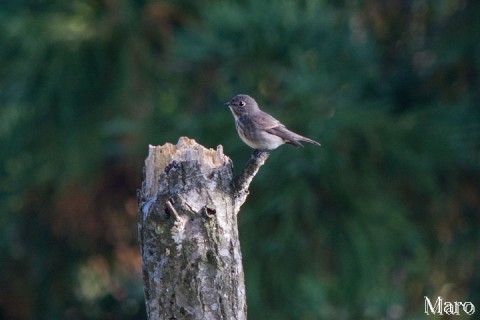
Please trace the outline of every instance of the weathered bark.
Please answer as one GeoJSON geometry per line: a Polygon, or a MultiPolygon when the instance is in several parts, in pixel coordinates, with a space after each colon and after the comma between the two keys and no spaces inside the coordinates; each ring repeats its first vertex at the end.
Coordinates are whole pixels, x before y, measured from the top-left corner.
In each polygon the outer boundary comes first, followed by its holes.
{"type": "Polygon", "coordinates": [[[217,150],[207,149],[192,140],[182,137],[176,146],[168,143],[162,146],[150,146],[144,169],[144,180],[138,194],[138,230],[142,259],[142,266],[147,312],[149,320],[166,319],[246,319],[246,302],[243,270],[236,216],[248,193],[248,187],[254,175],[268,157],[268,153],[256,152],[238,179],[233,179],[231,160],[222,153],[222,147],[218,145],[217,150]]]}

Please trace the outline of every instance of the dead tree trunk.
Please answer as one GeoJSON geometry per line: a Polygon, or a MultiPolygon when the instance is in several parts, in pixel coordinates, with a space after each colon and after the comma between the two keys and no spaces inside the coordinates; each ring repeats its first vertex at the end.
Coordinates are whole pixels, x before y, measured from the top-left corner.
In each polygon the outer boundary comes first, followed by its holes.
{"type": "Polygon", "coordinates": [[[246,302],[243,270],[236,216],[248,193],[248,187],[254,175],[268,157],[268,153],[256,151],[239,177],[234,179],[232,173],[232,165],[230,159],[223,154],[221,145],[215,150],[206,148],[183,136],[176,146],[168,143],[162,146],[150,146],[144,169],[144,180],[138,194],[138,230],[142,259],[142,266],[147,313],[150,320],[169,319],[246,319],[246,302]]]}

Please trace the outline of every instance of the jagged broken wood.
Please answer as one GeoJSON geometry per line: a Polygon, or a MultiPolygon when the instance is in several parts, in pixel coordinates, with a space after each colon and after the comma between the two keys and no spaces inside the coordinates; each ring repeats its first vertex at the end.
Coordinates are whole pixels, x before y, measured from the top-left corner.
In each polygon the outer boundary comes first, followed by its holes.
{"type": "Polygon", "coordinates": [[[253,178],[268,157],[268,152],[255,151],[239,177],[233,178],[231,160],[223,154],[222,146],[218,146],[216,150],[208,149],[183,136],[176,145],[150,146],[144,169],[144,180],[138,194],[138,230],[142,259],[142,266],[147,313],[149,320],[166,319],[246,319],[246,303],[244,279],[237,222],[237,215],[248,194],[248,188],[253,178]]]}

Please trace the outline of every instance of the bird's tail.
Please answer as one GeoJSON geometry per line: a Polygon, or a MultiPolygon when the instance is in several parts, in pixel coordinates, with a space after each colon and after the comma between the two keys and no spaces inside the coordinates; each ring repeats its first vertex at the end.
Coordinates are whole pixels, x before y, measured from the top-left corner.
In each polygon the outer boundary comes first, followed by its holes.
{"type": "Polygon", "coordinates": [[[289,133],[289,135],[294,139],[289,139],[291,140],[290,144],[291,144],[298,147],[303,147],[303,145],[299,142],[302,141],[307,142],[312,144],[320,146],[321,145],[320,143],[316,141],[298,134],[291,131],[287,129],[289,133]]]}
{"type": "Polygon", "coordinates": [[[321,144],[320,143],[316,141],[303,136],[297,134],[297,135],[296,139],[300,141],[304,141],[315,145],[321,146],[321,144]]]}

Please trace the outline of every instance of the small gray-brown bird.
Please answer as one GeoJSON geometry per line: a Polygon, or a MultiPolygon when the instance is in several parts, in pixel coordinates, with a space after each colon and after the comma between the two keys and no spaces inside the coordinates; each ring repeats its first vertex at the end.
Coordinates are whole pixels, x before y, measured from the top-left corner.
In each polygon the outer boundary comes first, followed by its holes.
{"type": "Polygon", "coordinates": [[[274,149],[286,143],[299,147],[304,147],[299,141],[303,141],[317,145],[320,145],[320,143],[290,131],[285,126],[272,116],[259,109],[257,102],[250,96],[243,94],[239,94],[234,97],[228,102],[224,104],[229,107],[235,119],[235,125],[240,138],[249,146],[258,150],[269,150],[274,149]]]}

